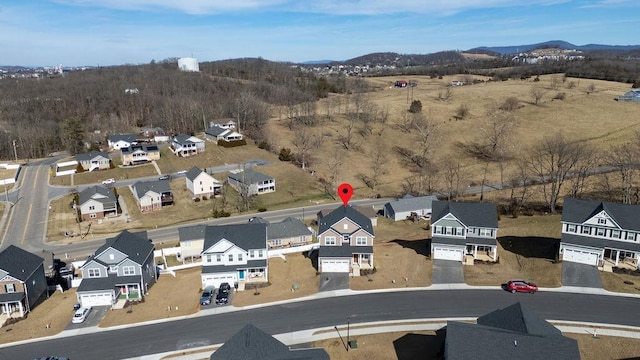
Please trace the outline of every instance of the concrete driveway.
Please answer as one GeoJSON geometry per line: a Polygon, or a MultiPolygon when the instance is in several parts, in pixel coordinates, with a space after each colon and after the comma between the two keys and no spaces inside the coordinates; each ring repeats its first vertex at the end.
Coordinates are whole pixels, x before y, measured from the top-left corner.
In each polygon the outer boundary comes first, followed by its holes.
{"type": "Polygon", "coordinates": [[[437,259],[433,261],[432,284],[442,284],[465,283],[464,278],[463,269],[463,265],[461,261],[443,260],[437,259]]]}
{"type": "Polygon", "coordinates": [[[349,289],[349,273],[321,273],[320,278],[319,291],[331,291],[338,290],[349,289]]]}
{"type": "Polygon", "coordinates": [[[588,287],[595,288],[602,288],[602,285],[598,270],[596,266],[589,265],[566,261],[564,261],[562,265],[562,285],[565,286],[588,287]]]}

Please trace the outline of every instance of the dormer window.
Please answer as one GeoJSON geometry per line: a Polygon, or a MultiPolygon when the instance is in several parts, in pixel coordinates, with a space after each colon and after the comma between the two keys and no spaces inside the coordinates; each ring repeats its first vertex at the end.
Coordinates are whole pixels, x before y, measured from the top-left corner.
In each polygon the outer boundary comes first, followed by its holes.
{"type": "Polygon", "coordinates": [[[348,224],[344,223],[346,224],[343,224],[343,228],[344,230],[348,230],[348,224]]]}
{"type": "Polygon", "coordinates": [[[605,218],[598,218],[598,224],[607,224],[607,219],[605,218]]]}
{"type": "Polygon", "coordinates": [[[348,235],[343,235],[343,242],[349,242],[350,240],[350,236],[348,235]]]}

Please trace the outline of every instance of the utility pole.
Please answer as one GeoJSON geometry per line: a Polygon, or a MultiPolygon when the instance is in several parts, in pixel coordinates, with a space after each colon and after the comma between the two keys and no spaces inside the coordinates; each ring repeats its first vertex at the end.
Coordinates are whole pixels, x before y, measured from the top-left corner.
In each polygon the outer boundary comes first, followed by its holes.
{"type": "Polygon", "coordinates": [[[14,140],[12,141],[14,153],[16,163],[18,162],[17,151],[16,140],[14,140]]]}

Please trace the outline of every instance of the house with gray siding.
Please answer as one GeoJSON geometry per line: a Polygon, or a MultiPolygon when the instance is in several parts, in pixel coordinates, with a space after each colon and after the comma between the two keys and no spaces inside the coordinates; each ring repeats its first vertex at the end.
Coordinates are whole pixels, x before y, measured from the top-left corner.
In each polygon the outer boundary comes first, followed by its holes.
{"type": "Polygon", "coordinates": [[[128,300],[141,300],[151,287],[158,280],[154,260],[154,246],[149,240],[146,232],[132,233],[125,230],[115,237],[106,240],[105,244],[98,249],[80,268],[82,280],[76,294],[78,302],[83,306],[113,306],[119,299],[128,300]]]}
{"type": "Polygon", "coordinates": [[[153,180],[151,181],[140,181],[130,185],[131,192],[134,196],[141,212],[147,212],[161,209],[164,206],[173,205],[173,195],[171,191],[169,180],[153,180]]]}
{"type": "Polygon", "coordinates": [[[109,136],[107,140],[109,148],[113,150],[119,150],[137,144],[137,135],[133,134],[115,134],[110,136],[109,136]]]}
{"type": "Polygon", "coordinates": [[[312,242],[312,233],[303,222],[298,219],[292,217],[288,217],[279,222],[273,223],[267,223],[267,241],[269,249],[273,249],[297,246],[309,244],[312,242]]]}
{"type": "Polygon", "coordinates": [[[460,261],[472,265],[475,259],[497,262],[497,232],[498,228],[497,209],[495,205],[490,203],[471,203],[440,201],[434,201],[431,220],[432,239],[431,244],[431,255],[433,259],[460,261]]]}
{"type": "Polygon", "coordinates": [[[177,156],[182,157],[187,157],[198,154],[205,151],[205,142],[201,139],[194,136],[183,134],[179,134],[174,137],[172,141],[171,148],[172,152],[177,156]]]}
{"type": "Polygon", "coordinates": [[[393,219],[395,221],[404,220],[408,218],[413,214],[416,214],[416,216],[430,218],[432,213],[432,203],[438,200],[436,195],[419,196],[415,197],[408,194],[403,197],[394,201],[389,202],[384,205],[383,209],[385,217],[393,219]]]}
{"type": "Polygon", "coordinates": [[[76,160],[82,167],[85,171],[104,170],[111,168],[111,161],[107,152],[92,151],[88,153],[83,153],[75,155],[76,160]]]}
{"type": "Polygon", "coordinates": [[[93,186],[84,190],[79,193],[79,209],[82,220],[87,221],[95,219],[101,219],[107,216],[118,216],[118,203],[113,189],[108,189],[101,186],[93,186]]]}
{"type": "Polygon", "coordinates": [[[10,317],[22,317],[29,312],[39,303],[45,299],[47,294],[47,283],[44,270],[44,259],[38,256],[24,250],[14,245],[10,245],[0,253],[0,313],[4,314],[10,317]]]}
{"type": "Polygon", "coordinates": [[[236,173],[229,174],[228,179],[228,184],[241,193],[247,192],[249,196],[262,194],[276,191],[276,184],[275,179],[267,175],[257,172],[250,168],[244,170],[236,173]]]}

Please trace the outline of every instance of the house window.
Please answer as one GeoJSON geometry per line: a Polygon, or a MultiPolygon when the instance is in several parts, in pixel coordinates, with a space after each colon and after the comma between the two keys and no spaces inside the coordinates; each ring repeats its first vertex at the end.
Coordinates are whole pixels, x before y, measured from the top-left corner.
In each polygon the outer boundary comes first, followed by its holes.
{"type": "Polygon", "coordinates": [[[584,234],[590,235],[591,231],[591,227],[587,226],[583,226],[582,229],[581,233],[584,234]]]}
{"type": "Polygon", "coordinates": [[[367,238],[365,237],[356,237],[356,245],[361,246],[366,246],[367,244],[367,238]]]}
{"type": "Polygon", "coordinates": [[[207,254],[206,257],[206,261],[207,263],[211,263],[212,261],[212,256],[209,254],[207,254]]]}
{"type": "Polygon", "coordinates": [[[626,240],[635,241],[636,238],[636,234],[632,232],[627,232],[626,240]]]}
{"type": "Polygon", "coordinates": [[[566,231],[569,232],[575,233],[577,229],[576,230],[576,225],[572,224],[567,224],[566,231]]]}
{"type": "Polygon", "coordinates": [[[455,235],[459,236],[463,236],[463,228],[461,227],[456,227],[455,231],[455,235]]]}
{"type": "Polygon", "coordinates": [[[92,210],[90,211],[95,210],[95,206],[91,205],[93,206],[89,206],[89,210],[92,210]]]}
{"type": "Polygon", "coordinates": [[[115,255],[113,254],[109,254],[109,260],[114,260],[115,259],[115,255]]]}
{"type": "Polygon", "coordinates": [[[259,258],[263,258],[263,250],[258,250],[258,256],[259,258]]]}
{"type": "Polygon", "coordinates": [[[109,273],[117,273],[118,268],[117,264],[116,266],[109,266],[109,273]]]}
{"type": "Polygon", "coordinates": [[[481,228],[479,234],[480,236],[484,236],[487,237],[491,236],[492,231],[490,230],[492,229],[481,228]]]}
{"type": "Polygon", "coordinates": [[[185,247],[191,247],[191,241],[184,241],[183,243],[185,247]]]}
{"type": "Polygon", "coordinates": [[[229,254],[228,256],[228,260],[229,262],[233,262],[233,254],[229,254]]]}
{"type": "Polygon", "coordinates": [[[348,230],[348,225],[346,222],[344,225],[343,223],[343,228],[344,230],[348,230]]]}
{"type": "Polygon", "coordinates": [[[242,254],[238,254],[237,259],[239,261],[243,261],[243,257],[242,254]]]}
{"type": "Polygon", "coordinates": [[[598,218],[598,224],[607,224],[607,219],[605,218],[598,218]]]}
{"type": "Polygon", "coordinates": [[[343,235],[343,242],[349,242],[350,240],[350,236],[348,235],[343,235]]]}
{"type": "Polygon", "coordinates": [[[249,253],[249,258],[253,259],[255,257],[255,253],[254,250],[250,250],[249,253]]]}
{"type": "Polygon", "coordinates": [[[446,234],[449,235],[453,235],[453,228],[449,226],[447,226],[446,229],[446,234]]]}
{"type": "Polygon", "coordinates": [[[15,291],[15,284],[6,284],[5,287],[6,293],[14,293],[15,291]]]}
{"type": "Polygon", "coordinates": [[[90,268],[92,269],[88,269],[87,273],[89,278],[101,277],[100,276],[100,269],[94,268],[90,268]]]}
{"type": "Polygon", "coordinates": [[[94,213],[91,213],[90,215],[90,219],[91,217],[92,219],[97,217],[98,216],[94,213]]]}
{"type": "Polygon", "coordinates": [[[635,258],[635,254],[632,252],[624,251],[620,251],[620,255],[619,253],[620,259],[630,258],[631,259],[635,258]]]}
{"type": "Polygon", "coordinates": [[[611,233],[611,237],[613,238],[620,239],[621,232],[619,231],[621,230],[612,230],[611,233]]]}
{"type": "Polygon", "coordinates": [[[135,270],[134,266],[124,266],[123,269],[123,274],[124,276],[135,275],[135,270]]]}
{"type": "Polygon", "coordinates": [[[605,232],[605,230],[601,228],[597,228],[596,231],[596,235],[599,236],[604,236],[605,232]]]}
{"type": "Polygon", "coordinates": [[[222,262],[222,258],[221,254],[216,254],[216,262],[222,262]]]}
{"type": "Polygon", "coordinates": [[[434,229],[434,234],[442,234],[442,226],[435,226],[434,229]]]}
{"type": "Polygon", "coordinates": [[[326,238],[325,236],[325,245],[336,245],[336,238],[332,236],[331,237],[327,236],[326,238]]]}

